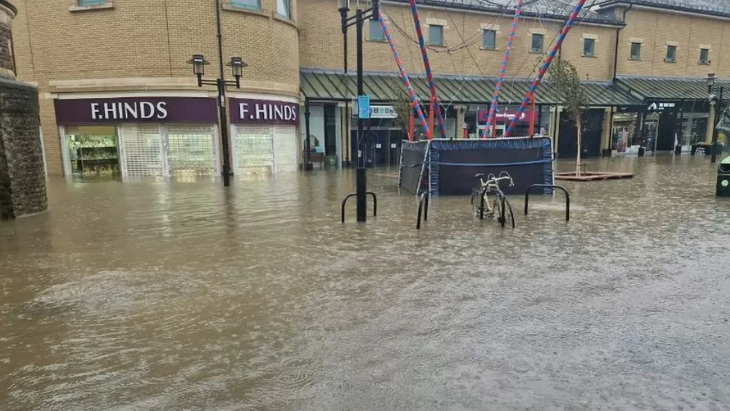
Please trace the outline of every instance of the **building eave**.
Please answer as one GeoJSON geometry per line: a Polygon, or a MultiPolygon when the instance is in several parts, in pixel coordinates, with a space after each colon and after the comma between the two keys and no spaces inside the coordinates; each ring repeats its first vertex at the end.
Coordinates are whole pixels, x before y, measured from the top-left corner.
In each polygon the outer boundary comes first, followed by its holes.
{"type": "MultiPolygon", "coordinates": [[[[431,0],[422,0],[419,4],[419,8],[446,11],[457,11],[484,15],[497,16],[503,15],[510,16],[515,12],[513,8],[482,7],[472,6],[464,4],[450,4],[447,6],[440,2],[431,0]]],[[[578,19],[580,25],[594,26],[616,28],[620,28],[626,25],[622,22],[614,20],[582,17],[578,19]]],[[[525,11],[521,14],[523,18],[538,19],[542,21],[554,22],[564,24],[569,16],[551,14],[537,13],[525,11]]],[[[387,0],[382,3],[408,7],[408,1],[404,0],[387,0]]]]}
{"type": "Polygon", "coordinates": [[[618,7],[631,7],[633,9],[646,10],[663,13],[676,14],[727,21],[730,21],[730,13],[725,13],[709,10],[703,10],[667,5],[654,5],[643,3],[638,3],[630,1],[620,0],[615,0],[598,5],[598,10],[606,10],[618,7]]]}

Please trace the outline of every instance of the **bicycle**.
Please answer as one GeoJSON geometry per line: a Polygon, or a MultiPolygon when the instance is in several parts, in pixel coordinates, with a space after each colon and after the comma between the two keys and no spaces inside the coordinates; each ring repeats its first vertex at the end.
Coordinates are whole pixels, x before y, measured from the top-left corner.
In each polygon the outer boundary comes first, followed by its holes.
{"type": "Polygon", "coordinates": [[[484,179],[485,174],[481,173],[474,176],[480,180],[480,187],[473,190],[470,201],[474,215],[483,220],[486,214],[488,219],[496,219],[504,229],[508,218],[514,230],[515,224],[514,215],[510,204],[500,187],[500,182],[509,180],[509,187],[515,186],[512,177],[505,171],[501,171],[498,178],[494,174],[490,174],[484,179]]]}

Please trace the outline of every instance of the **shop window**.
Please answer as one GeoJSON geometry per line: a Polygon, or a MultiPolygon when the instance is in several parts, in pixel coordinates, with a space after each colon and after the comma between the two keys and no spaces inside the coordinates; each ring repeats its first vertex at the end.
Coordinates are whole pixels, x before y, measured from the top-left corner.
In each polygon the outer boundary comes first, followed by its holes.
{"type": "Polygon", "coordinates": [[[292,18],[291,17],[290,4],[290,0],[277,0],[277,14],[288,19],[292,18]]]}
{"type": "Polygon", "coordinates": [[[370,19],[369,22],[369,41],[385,41],[385,36],[381,25],[379,20],[374,20],[370,19]]]}
{"type": "Polygon", "coordinates": [[[532,34],[531,45],[531,52],[534,53],[543,53],[544,35],[542,34],[532,34]]]}
{"type": "Polygon", "coordinates": [[[595,57],[595,39],[591,39],[588,38],[584,39],[584,47],[583,56],[588,57],[595,57]]]}
{"type": "Polygon", "coordinates": [[[665,62],[670,63],[675,63],[676,61],[676,55],[677,47],[672,45],[668,45],[667,48],[666,56],[664,60],[665,62]]]}
{"type": "Polygon", "coordinates": [[[492,30],[483,30],[483,49],[488,50],[495,50],[496,48],[496,31],[492,30]]]}
{"type": "Polygon", "coordinates": [[[231,6],[238,8],[254,10],[260,10],[260,0],[230,0],[231,6]]]}
{"type": "Polygon", "coordinates": [[[93,6],[102,5],[107,3],[107,0],[78,0],[78,5],[81,6],[93,6]]]}
{"type": "Polygon", "coordinates": [[[444,41],[443,26],[439,25],[429,25],[429,45],[442,46],[444,45],[444,41]]]}
{"type": "Polygon", "coordinates": [[[641,56],[641,43],[633,43],[632,41],[630,48],[630,59],[633,60],[639,60],[641,56]]]}
{"type": "Polygon", "coordinates": [[[701,49],[700,50],[699,64],[705,65],[709,65],[710,63],[709,54],[710,50],[705,48],[701,49]]]}

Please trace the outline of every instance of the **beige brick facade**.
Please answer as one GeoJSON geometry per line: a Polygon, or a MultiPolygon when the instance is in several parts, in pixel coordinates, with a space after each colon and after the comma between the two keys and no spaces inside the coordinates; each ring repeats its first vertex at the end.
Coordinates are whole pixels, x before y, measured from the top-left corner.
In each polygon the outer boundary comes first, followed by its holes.
{"type": "Polygon", "coordinates": [[[730,21],[706,16],[696,16],[652,9],[633,8],[629,10],[624,8],[618,11],[620,16],[626,10],[626,26],[620,33],[618,53],[618,74],[623,75],[666,77],[697,78],[706,77],[708,73],[715,73],[723,77],[730,71],[730,21]],[[630,42],[642,42],[640,60],[630,60],[630,42]],[[709,48],[710,64],[700,64],[700,48],[709,48]],[[669,45],[677,47],[675,62],[665,61],[669,45]]]}
{"type": "MultiPolygon", "coordinates": [[[[217,47],[213,1],[185,0],[110,0],[102,7],[78,7],[77,0],[13,0],[19,14],[13,22],[14,52],[19,80],[37,84],[41,93],[41,118],[49,173],[62,173],[59,136],[52,100],[60,93],[72,93],[197,90],[191,67],[186,62],[193,53],[203,53],[212,63],[208,68],[209,77],[216,76],[217,47]]],[[[701,78],[713,71],[722,77],[730,71],[730,19],[675,13],[666,10],[635,7],[625,12],[626,26],[585,22],[573,28],[560,53],[576,66],[582,79],[611,81],[617,60],[617,75],[692,77],[701,78]],[[595,40],[595,56],[583,56],[585,39],[595,40]],[[631,42],[641,43],[641,58],[630,59],[631,42]],[[664,62],[669,45],[677,47],[676,62],[664,62]],[[700,48],[709,48],[709,64],[699,64],[700,48]]],[[[299,97],[299,71],[301,67],[340,70],[343,65],[342,37],[337,1],[330,0],[292,0],[291,21],[276,15],[277,0],[261,0],[261,12],[244,11],[223,0],[222,20],[225,58],[240,55],[249,66],[244,69],[243,92],[299,97]]],[[[419,8],[426,35],[430,24],[443,25],[444,45],[429,47],[431,65],[436,75],[497,76],[507,40],[513,13],[498,14],[423,5],[419,8]],[[497,31],[495,50],[483,50],[482,32],[485,28],[497,31]]],[[[563,25],[561,21],[527,16],[521,20],[507,73],[507,77],[534,77],[541,61],[550,49],[563,25]],[[544,53],[531,53],[532,34],[544,34],[544,53]]],[[[410,11],[406,4],[388,2],[381,5],[408,73],[423,74],[424,70],[410,11]]],[[[365,70],[395,72],[396,65],[387,42],[369,40],[370,22],[364,28],[365,70]]],[[[355,29],[348,30],[350,71],[355,71],[355,29]]],[[[622,18],[626,9],[621,6],[603,12],[622,18]]]]}
{"type": "MultiPolygon", "coordinates": [[[[212,1],[184,0],[167,1],[129,0],[110,0],[105,7],[79,8],[76,0],[13,0],[19,14],[13,24],[18,80],[36,83],[41,94],[41,119],[49,173],[62,174],[60,143],[52,100],[47,93],[66,92],[165,90],[197,90],[191,66],[186,63],[194,53],[203,53],[212,64],[206,68],[210,77],[216,77],[218,56],[215,25],[215,9],[212,1]]],[[[299,68],[296,0],[292,2],[292,21],[284,19],[276,15],[276,0],[261,0],[261,13],[236,10],[224,3],[222,14],[223,50],[225,61],[232,56],[241,56],[249,66],[244,69],[243,91],[281,95],[298,96],[299,68]]],[[[226,76],[231,72],[226,66],[226,76]]]]}
{"type": "MultiPolygon", "coordinates": [[[[434,74],[450,74],[480,76],[494,76],[498,74],[512,20],[512,13],[492,14],[468,12],[421,6],[419,10],[425,35],[428,36],[428,22],[444,25],[444,46],[430,46],[429,57],[434,74]],[[497,32],[497,50],[483,50],[482,45],[482,28],[494,28],[497,32]],[[470,47],[462,47],[466,43],[470,47]]],[[[335,0],[305,0],[299,14],[300,27],[300,63],[302,67],[341,69],[343,65],[342,35],[339,29],[339,16],[335,0]]],[[[612,77],[613,53],[617,28],[584,24],[574,27],[563,46],[563,54],[575,64],[582,78],[589,78],[593,80],[607,80],[612,77]],[[596,39],[596,57],[582,57],[584,34],[596,39]]],[[[532,32],[544,34],[544,51],[548,52],[562,26],[560,22],[526,18],[521,23],[513,46],[507,75],[511,77],[534,77],[544,53],[530,53],[532,32]]],[[[409,73],[424,73],[424,68],[409,7],[388,3],[382,6],[403,63],[409,73]]],[[[397,67],[388,44],[384,42],[366,41],[364,48],[365,70],[396,72],[397,67]]],[[[351,29],[348,33],[349,67],[354,70],[356,61],[355,30],[351,29]]],[[[369,39],[369,23],[366,23],[364,38],[369,39]]]]}

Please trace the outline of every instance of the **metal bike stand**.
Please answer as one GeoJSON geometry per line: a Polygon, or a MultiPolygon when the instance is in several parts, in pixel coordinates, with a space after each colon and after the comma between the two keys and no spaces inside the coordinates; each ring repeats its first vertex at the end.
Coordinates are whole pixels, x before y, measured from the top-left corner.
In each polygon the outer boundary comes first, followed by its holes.
{"type": "MultiPolygon", "coordinates": [[[[344,225],[345,221],[345,207],[348,200],[353,197],[357,197],[357,193],[348,194],[342,202],[341,209],[341,221],[344,225]]],[[[366,192],[366,194],[372,196],[373,200],[373,217],[377,217],[377,197],[375,193],[371,192],[366,192]]]]}
{"type": "Polygon", "coordinates": [[[558,189],[564,191],[566,198],[566,222],[570,220],[570,196],[568,191],[565,187],[556,185],[534,184],[529,187],[525,195],[525,201],[524,214],[528,216],[529,198],[530,194],[533,189],[540,188],[558,189]]]}

